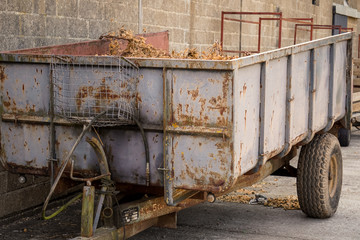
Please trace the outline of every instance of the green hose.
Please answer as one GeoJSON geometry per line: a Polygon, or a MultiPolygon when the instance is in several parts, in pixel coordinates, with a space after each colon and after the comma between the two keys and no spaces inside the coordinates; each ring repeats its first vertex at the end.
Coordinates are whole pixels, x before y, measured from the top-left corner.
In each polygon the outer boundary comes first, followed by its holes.
{"type": "Polygon", "coordinates": [[[43,209],[42,216],[44,220],[48,220],[56,216],[61,212],[67,208],[67,207],[78,199],[82,197],[83,193],[80,193],[77,195],[65,204],[58,209],[57,211],[48,216],[45,215],[45,209],[43,209]]]}

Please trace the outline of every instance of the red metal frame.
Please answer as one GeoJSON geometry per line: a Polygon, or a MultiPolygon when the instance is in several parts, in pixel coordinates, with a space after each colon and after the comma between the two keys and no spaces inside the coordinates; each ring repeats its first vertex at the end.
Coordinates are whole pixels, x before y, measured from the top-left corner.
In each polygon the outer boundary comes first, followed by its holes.
{"type": "MultiPolygon", "coordinates": [[[[278,44],[278,48],[281,48],[282,34],[282,29],[283,21],[291,22],[295,22],[294,39],[294,44],[296,44],[297,30],[304,30],[310,32],[310,41],[313,40],[313,31],[319,29],[338,29],[339,33],[353,31],[353,28],[344,28],[339,25],[322,25],[314,24],[313,18],[282,18],[282,12],[229,12],[221,11],[221,38],[220,42],[222,50],[222,52],[233,53],[260,53],[261,45],[261,33],[262,21],[279,21],[279,29],[278,44]],[[243,51],[225,50],[223,49],[224,39],[224,22],[225,20],[238,22],[243,23],[255,24],[259,26],[258,35],[258,46],[256,51],[243,51]],[[260,15],[259,21],[251,21],[226,17],[226,15],[260,15]],[[310,27],[311,30],[298,28],[302,26],[303,27],[310,27]],[[264,15],[270,15],[275,17],[260,17],[264,15]]],[[[360,57],[360,34],[359,37],[359,42],[358,57],[360,57]]]]}
{"type": "MultiPolygon", "coordinates": [[[[311,28],[310,33],[311,31],[310,38],[310,42],[313,38],[313,30],[316,29],[338,29],[339,33],[343,32],[342,31],[342,29],[350,29],[348,28],[343,28],[339,25],[326,25],[308,24],[295,24],[294,39],[294,44],[296,44],[296,39],[298,26],[310,27],[311,28]]],[[[302,30],[304,30],[303,28],[302,30]]]]}
{"type": "MultiPolygon", "coordinates": [[[[282,18],[282,12],[224,12],[224,10],[221,14],[221,47],[223,52],[234,53],[260,53],[261,47],[261,31],[262,21],[279,21],[279,29],[278,44],[278,48],[281,48],[282,36],[282,29],[283,21],[298,23],[305,24],[313,24],[313,18],[282,18]],[[256,51],[243,51],[225,50],[223,49],[224,35],[224,20],[240,22],[243,23],[255,24],[259,26],[258,37],[258,46],[256,51]],[[259,17],[259,21],[251,21],[240,19],[225,17],[225,15],[258,15],[262,16],[265,15],[269,15],[276,16],[271,18],[269,17],[259,17]]],[[[312,40],[312,30],[310,36],[312,40]]]]}
{"type": "Polygon", "coordinates": [[[259,53],[260,51],[261,35],[261,21],[264,20],[276,20],[280,21],[279,28],[279,33],[278,46],[281,47],[281,41],[282,13],[280,12],[230,12],[226,12],[222,11],[221,16],[221,41],[220,39],[221,48],[223,49],[224,31],[224,20],[234,21],[247,23],[260,25],[259,26],[258,51],[239,51],[227,50],[222,50],[223,52],[236,53],[259,53]],[[225,15],[267,15],[280,16],[277,18],[259,18],[259,22],[250,21],[239,19],[230,18],[226,18],[225,15]]]}

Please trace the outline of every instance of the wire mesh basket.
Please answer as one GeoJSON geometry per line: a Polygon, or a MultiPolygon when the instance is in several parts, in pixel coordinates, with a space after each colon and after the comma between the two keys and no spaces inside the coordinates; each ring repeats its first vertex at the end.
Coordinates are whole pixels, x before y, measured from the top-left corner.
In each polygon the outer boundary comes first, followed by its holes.
{"type": "Polygon", "coordinates": [[[51,66],[54,107],[54,113],[57,115],[78,123],[85,123],[102,113],[106,112],[94,122],[93,126],[103,127],[110,126],[134,124],[134,119],[138,114],[138,109],[136,106],[136,88],[138,77],[138,70],[137,66],[125,58],[113,57],[96,57],[94,62],[90,64],[89,59],[77,57],[76,60],[71,57],[63,57],[53,56],[51,66]]]}

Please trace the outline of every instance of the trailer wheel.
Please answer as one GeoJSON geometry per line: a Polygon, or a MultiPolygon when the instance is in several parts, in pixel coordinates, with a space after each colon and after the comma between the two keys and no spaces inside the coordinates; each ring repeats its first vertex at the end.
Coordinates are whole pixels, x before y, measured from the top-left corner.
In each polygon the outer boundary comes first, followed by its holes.
{"type": "Polygon", "coordinates": [[[349,146],[351,138],[351,130],[344,128],[340,128],[338,132],[338,139],[340,143],[341,146],[345,147],[349,146]]]}
{"type": "Polygon", "coordinates": [[[342,183],[342,157],[339,143],[336,137],[329,133],[318,135],[317,134],[310,143],[302,147],[299,158],[297,176],[297,191],[300,207],[303,212],[310,217],[317,218],[329,218],[336,212],[340,198],[342,183]]]}

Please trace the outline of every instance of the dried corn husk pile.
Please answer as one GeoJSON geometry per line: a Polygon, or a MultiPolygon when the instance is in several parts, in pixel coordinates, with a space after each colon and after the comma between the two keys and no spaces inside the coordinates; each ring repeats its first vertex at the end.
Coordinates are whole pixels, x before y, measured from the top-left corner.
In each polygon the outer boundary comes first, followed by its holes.
{"type": "Polygon", "coordinates": [[[122,28],[117,31],[111,32],[101,36],[100,39],[106,38],[111,40],[109,47],[109,54],[112,55],[127,57],[148,58],[166,58],[189,59],[218,60],[231,60],[237,57],[223,55],[221,51],[221,45],[216,41],[208,50],[201,53],[195,48],[186,49],[180,52],[172,51],[171,54],[166,53],[164,50],[158,49],[149,44],[146,43],[146,39],[142,37],[135,36],[132,31],[128,31],[122,28]],[[128,42],[127,46],[124,50],[120,49],[119,40],[124,40],[128,42]]]}

